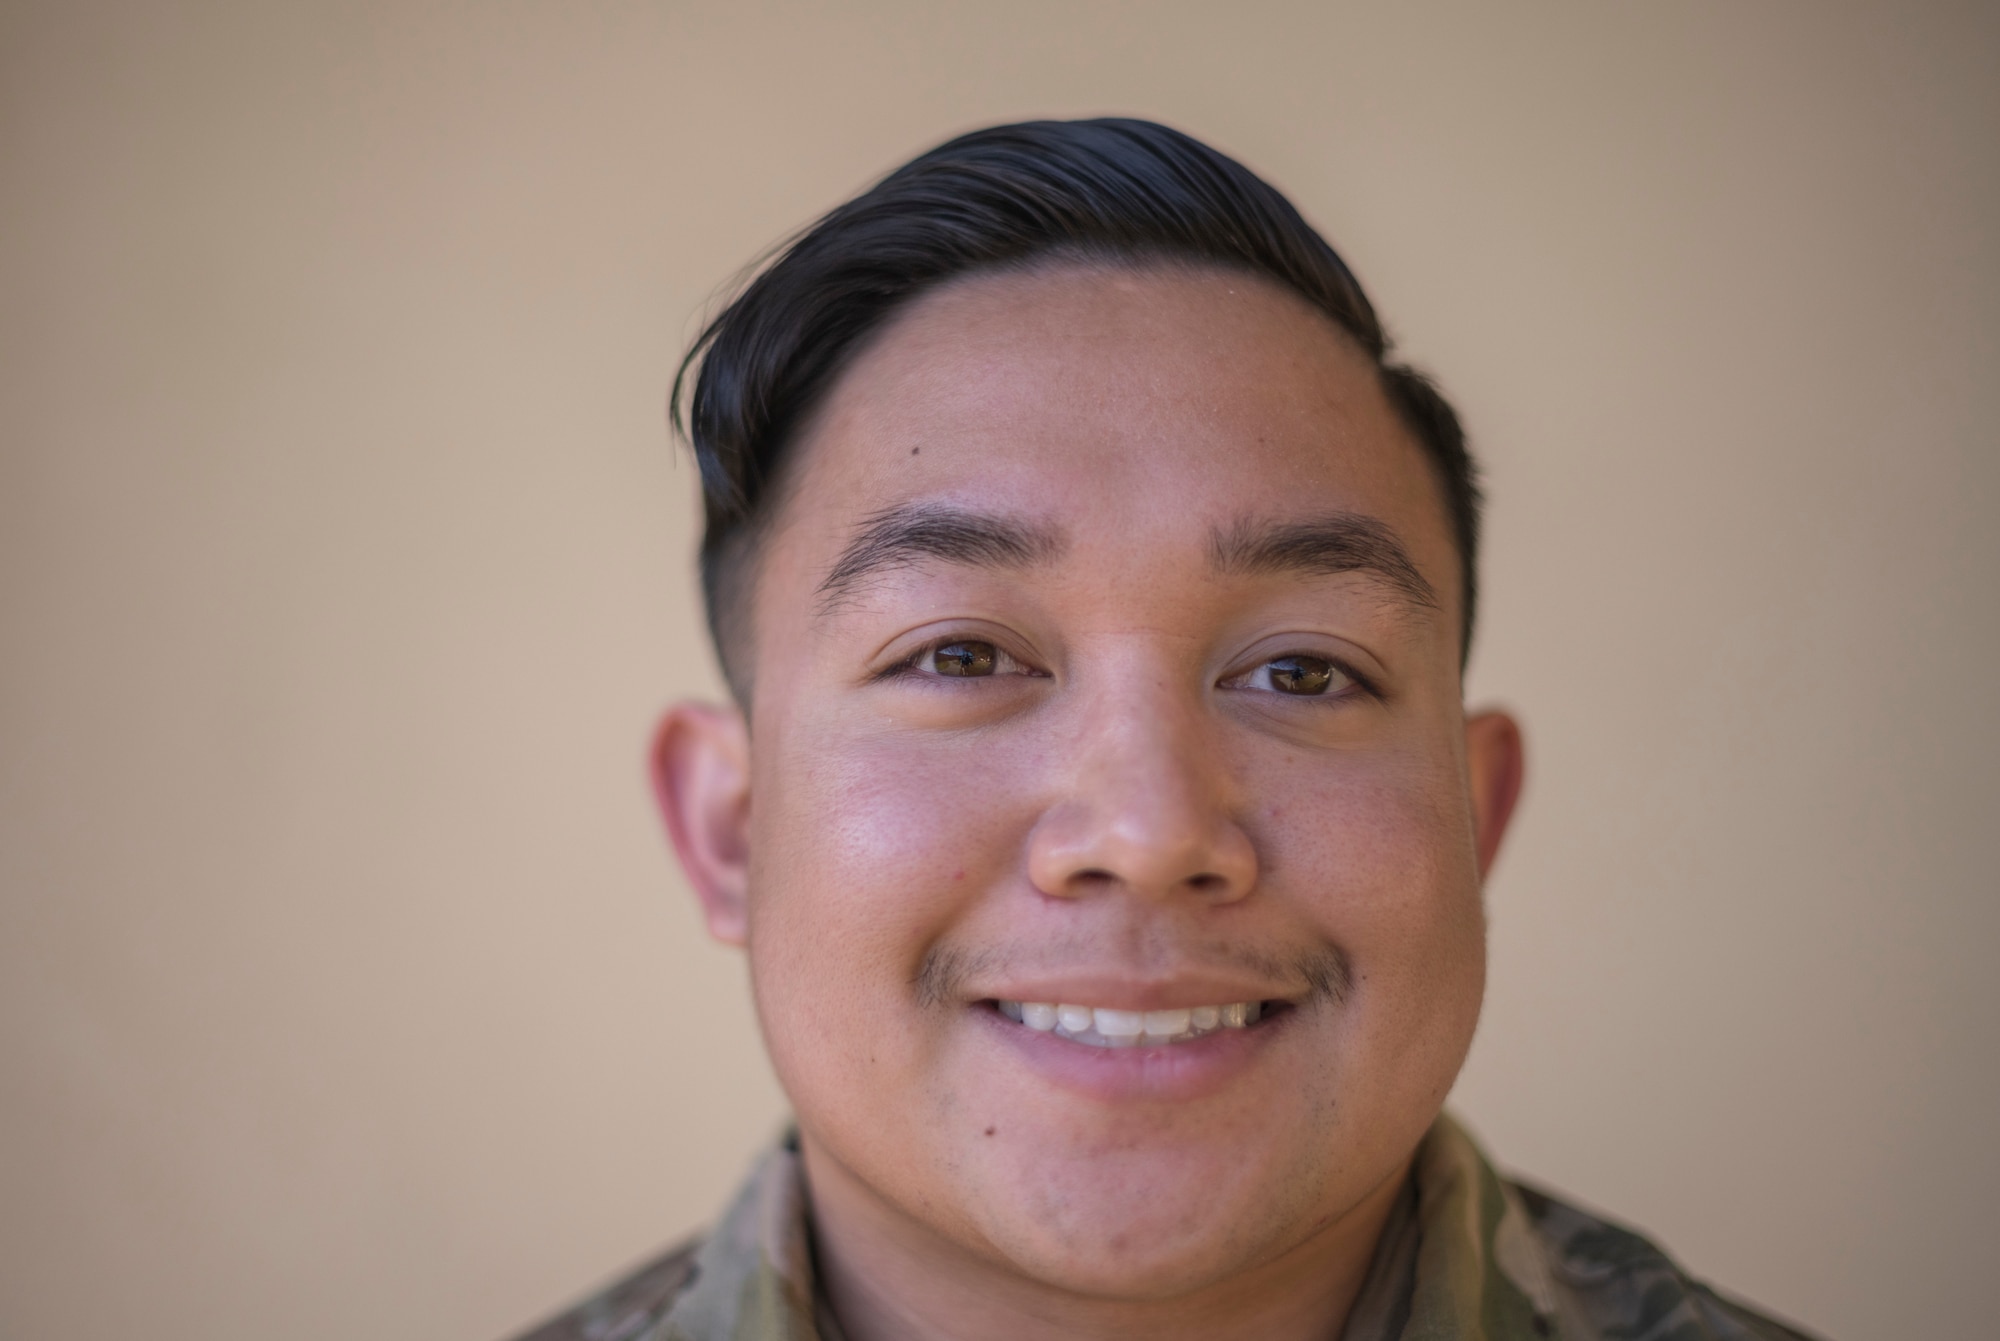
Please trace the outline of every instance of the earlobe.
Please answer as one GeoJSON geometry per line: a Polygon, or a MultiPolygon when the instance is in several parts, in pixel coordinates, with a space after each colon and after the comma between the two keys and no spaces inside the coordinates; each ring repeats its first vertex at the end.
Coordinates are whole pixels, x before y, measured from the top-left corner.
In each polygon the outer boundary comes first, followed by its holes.
{"type": "Polygon", "coordinates": [[[1504,711],[1485,711],[1466,718],[1467,761],[1481,880],[1490,872],[1524,784],[1524,743],[1518,723],[1504,711]]]}
{"type": "Polygon", "coordinates": [[[670,709],[659,723],[650,757],[650,769],[657,802],[676,853],[701,905],[710,934],[722,942],[740,946],[747,936],[750,779],[747,726],[739,710],[685,702],[670,709]]]}

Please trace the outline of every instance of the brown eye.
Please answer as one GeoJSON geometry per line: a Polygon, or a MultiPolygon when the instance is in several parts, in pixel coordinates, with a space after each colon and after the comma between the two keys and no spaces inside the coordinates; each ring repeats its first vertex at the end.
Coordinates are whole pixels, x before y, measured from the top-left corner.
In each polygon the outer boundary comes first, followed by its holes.
{"type": "Polygon", "coordinates": [[[1330,662],[1309,656],[1293,655],[1276,659],[1267,664],[1272,687],[1282,693],[1306,696],[1324,694],[1332,684],[1337,671],[1330,662]]]}
{"type": "Polygon", "coordinates": [[[984,641],[953,641],[938,647],[931,654],[933,667],[941,675],[957,677],[976,677],[993,675],[998,653],[993,645],[984,641]]]}

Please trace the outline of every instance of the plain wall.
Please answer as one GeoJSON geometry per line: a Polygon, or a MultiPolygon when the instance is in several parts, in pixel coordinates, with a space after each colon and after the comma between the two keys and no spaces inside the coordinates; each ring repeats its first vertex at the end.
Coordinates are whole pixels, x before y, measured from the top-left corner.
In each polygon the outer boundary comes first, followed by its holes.
{"type": "Polygon", "coordinates": [[[1504,1165],[1644,1227],[1703,1275],[1848,1341],[1987,1337],[2000,1189],[2000,898],[1996,900],[2000,519],[2000,23],[1992,6],[1927,4],[649,4],[493,1],[459,5],[5,4],[0,36],[0,1334],[13,1338],[495,1338],[704,1221],[781,1119],[735,958],[704,943],[642,783],[643,742],[665,702],[718,689],[693,599],[694,473],[667,440],[661,406],[673,361],[716,291],[769,244],[947,133],[1022,115],[1130,112],[1179,123],[1266,173],[1346,252],[1411,356],[1443,377],[1487,462],[1493,510],[1472,699],[1512,705],[1529,728],[1532,783],[1490,892],[1494,977],[1458,1107],[1504,1165]]]}

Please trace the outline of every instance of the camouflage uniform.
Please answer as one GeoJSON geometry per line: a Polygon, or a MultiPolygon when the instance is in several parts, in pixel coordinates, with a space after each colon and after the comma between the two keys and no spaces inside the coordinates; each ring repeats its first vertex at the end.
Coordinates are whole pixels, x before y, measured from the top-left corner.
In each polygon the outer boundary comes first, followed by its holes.
{"type": "MultiPolygon", "coordinates": [[[[1689,1277],[1645,1239],[1498,1176],[1464,1130],[1441,1115],[1419,1148],[1411,1179],[1392,1214],[1339,1341],[1810,1341],[1801,1333],[1725,1299],[1689,1277]]],[[[789,1141],[764,1156],[720,1226],[705,1240],[674,1251],[518,1341],[844,1341],[813,1272],[803,1178],[795,1146],[789,1141]]]]}

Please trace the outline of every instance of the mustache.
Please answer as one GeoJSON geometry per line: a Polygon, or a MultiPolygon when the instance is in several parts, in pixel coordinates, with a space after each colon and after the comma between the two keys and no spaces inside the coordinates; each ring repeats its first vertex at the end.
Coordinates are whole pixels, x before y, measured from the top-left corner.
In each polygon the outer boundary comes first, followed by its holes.
{"type": "MultiPolygon", "coordinates": [[[[1076,942],[1022,947],[973,948],[938,944],[928,950],[911,982],[920,1007],[938,1007],[964,999],[969,981],[1027,967],[1040,971],[1101,968],[1106,957],[1101,943],[1076,942]]],[[[1334,943],[1296,952],[1272,952],[1253,946],[1216,941],[1191,945],[1171,954],[1148,953],[1146,959],[1156,965],[1164,960],[1182,969],[1217,968],[1245,970],[1266,982],[1303,985],[1307,994],[1299,1004],[1343,1003],[1352,991],[1353,973],[1347,954],[1334,943]]]]}

